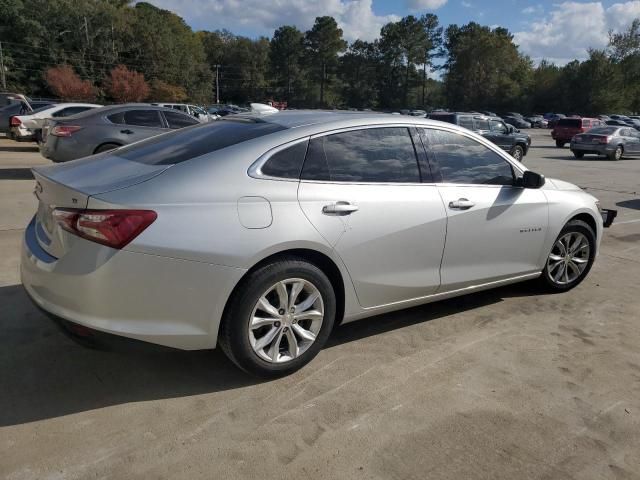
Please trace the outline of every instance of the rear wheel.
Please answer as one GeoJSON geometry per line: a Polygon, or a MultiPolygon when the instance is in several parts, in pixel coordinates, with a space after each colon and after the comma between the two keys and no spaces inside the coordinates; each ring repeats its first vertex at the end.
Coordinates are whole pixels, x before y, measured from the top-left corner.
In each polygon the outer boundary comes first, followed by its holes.
{"type": "Polygon", "coordinates": [[[94,154],[110,151],[120,147],[120,145],[113,143],[106,143],[99,146],[95,149],[94,154]]]}
{"type": "Polygon", "coordinates": [[[574,151],[576,150],[572,151],[572,152],[575,158],[580,159],[582,159],[584,156],[584,152],[574,151]]]}
{"type": "Polygon", "coordinates": [[[572,220],[565,225],[556,240],[552,248],[540,279],[546,287],[554,291],[566,291],[578,285],[587,275],[593,263],[595,257],[596,241],[595,233],[587,223],[579,220],[572,220]]]}
{"type": "Polygon", "coordinates": [[[608,157],[610,160],[614,160],[616,161],[621,159],[623,152],[623,147],[619,145],[620,146],[617,146],[615,151],[609,154],[608,157]]]}
{"type": "Polygon", "coordinates": [[[565,144],[566,143],[560,140],[556,140],[556,147],[561,148],[563,148],[565,144]]]}
{"type": "Polygon", "coordinates": [[[226,355],[241,369],[260,377],[269,378],[287,375],[301,368],[315,357],[325,343],[333,327],[336,311],[335,293],[327,276],[316,266],[302,259],[290,257],[265,265],[249,275],[236,290],[229,302],[220,328],[219,343],[226,355]]]}
{"type": "Polygon", "coordinates": [[[518,161],[521,162],[524,156],[524,150],[522,146],[518,145],[517,145],[512,149],[511,153],[512,157],[518,161]]]}

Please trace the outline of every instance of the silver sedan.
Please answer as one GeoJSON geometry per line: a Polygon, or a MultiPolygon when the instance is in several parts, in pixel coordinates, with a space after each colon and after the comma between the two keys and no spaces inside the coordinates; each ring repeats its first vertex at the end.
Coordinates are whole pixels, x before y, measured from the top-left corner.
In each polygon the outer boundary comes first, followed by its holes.
{"type": "Polygon", "coordinates": [[[593,264],[603,232],[603,218],[596,199],[574,185],[534,173],[482,137],[455,125],[418,118],[380,114],[297,111],[242,116],[174,131],[121,148],[68,163],[34,168],[39,208],[25,232],[21,268],[23,285],[35,303],[50,314],[82,327],[182,349],[215,348],[218,344],[241,369],[266,377],[288,374],[303,366],[319,352],[336,324],[534,278],[553,291],[565,291],[582,282],[593,264]]]}

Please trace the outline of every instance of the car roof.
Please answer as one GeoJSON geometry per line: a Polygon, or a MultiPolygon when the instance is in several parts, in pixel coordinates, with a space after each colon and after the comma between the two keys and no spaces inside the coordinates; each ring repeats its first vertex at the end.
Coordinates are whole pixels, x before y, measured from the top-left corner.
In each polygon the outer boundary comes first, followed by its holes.
{"type": "Polygon", "coordinates": [[[87,110],[69,117],[65,117],[64,121],[70,119],[77,120],[95,116],[103,116],[112,114],[137,108],[142,108],[151,110],[168,111],[176,113],[182,113],[180,112],[166,107],[156,106],[146,103],[130,103],[126,104],[110,105],[87,110]]]}

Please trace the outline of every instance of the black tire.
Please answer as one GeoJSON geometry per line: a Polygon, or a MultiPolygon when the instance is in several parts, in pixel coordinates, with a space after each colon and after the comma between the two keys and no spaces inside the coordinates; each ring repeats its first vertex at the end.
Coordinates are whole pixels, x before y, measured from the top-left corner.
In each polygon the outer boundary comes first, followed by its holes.
{"type": "Polygon", "coordinates": [[[565,144],[566,143],[560,140],[556,140],[555,145],[556,143],[556,147],[561,148],[563,148],[565,144]]]}
{"type": "Polygon", "coordinates": [[[515,145],[511,151],[511,156],[515,159],[520,162],[522,162],[524,157],[524,150],[522,146],[519,145],[515,145]]]}
{"type": "Polygon", "coordinates": [[[607,156],[609,160],[611,160],[616,161],[621,159],[622,157],[623,151],[624,151],[622,146],[620,145],[619,145],[614,152],[611,153],[607,156]]]}
{"type": "Polygon", "coordinates": [[[573,154],[576,159],[582,159],[584,156],[584,152],[574,151],[572,151],[573,154]]]}
{"type": "Polygon", "coordinates": [[[121,145],[113,143],[106,143],[99,146],[95,149],[94,154],[106,152],[120,147],[121,145]]]}
{"type": "Polygon", "coordinates": [[[250,274],[238,285],[230,299],[222,319],[218,339],[218,343],[227,357],[241,369],[253,375],[264,378],[275,378],[290,374],[300,369],[314,358],[325,344],[334,325],[336,312],[336,296],[331,282],[321,269],[303,259],[295,257],[286,257],[265,265],[250,274]],[[280,363],[269,362],[258,356],[251,345],[249,338],[249,322],[256,304],[261,296],[273,285],[281,281],[294,278],[308,281],[320,292],[324,308],[324,318],[314,341],[305,351],[296,358],[280,363]]]}
{"type": "Polygon", "coordinates": [[[589,272],[594,262],[596,250],[596,235],[592,228],[586,223],[580,220],[570,220],[564,227],[554,242],[554,246],[549,254],[545,263],[545,267],[539,279],[545,289],[554,292],[561,292],[570,290],[582,282],[589,272]],[[570,282],[565,284],[559,284],[551,278],[548,258],[551,254],[557,242],[566,235],[575,232],[581,233],[586,238],[590,248],[588,259],[584,269],[577,278],[570,282]]]}

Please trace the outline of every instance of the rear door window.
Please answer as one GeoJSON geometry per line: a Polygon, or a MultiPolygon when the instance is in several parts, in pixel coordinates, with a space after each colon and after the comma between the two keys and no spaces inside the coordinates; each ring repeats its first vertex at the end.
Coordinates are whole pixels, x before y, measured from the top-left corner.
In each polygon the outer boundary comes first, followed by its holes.
{"type": "Polygon", "coordinates": [[[408,129],[403,127],[390,127],[388,128],[374,128],[350,131],[311,139],[303,169],[302,178],[308,180],[353,182],[420,183],[420,176],[415,149],[408,129]]]}
{"type": "Polygon", "coordinates": [[[473,126],[475,130],[489,130],[489,122],[487,119],[475,118],[474,120],[474,124],[473,126]]]}
{"type": "Polygon", "coordinates": [[[190,116],[175,112],[168,111],[164,111],[163,114],[168,124],[170,129],[177,129],[197,124],[199,123],[196,119],[190,116]]]}
{"type": "Polygon", "coordinates": [[[151,110],[137,109],[124,112],[124,123],[133,126],[137,126],[161,128],[164,126],[158,110],[151,110]]]}

